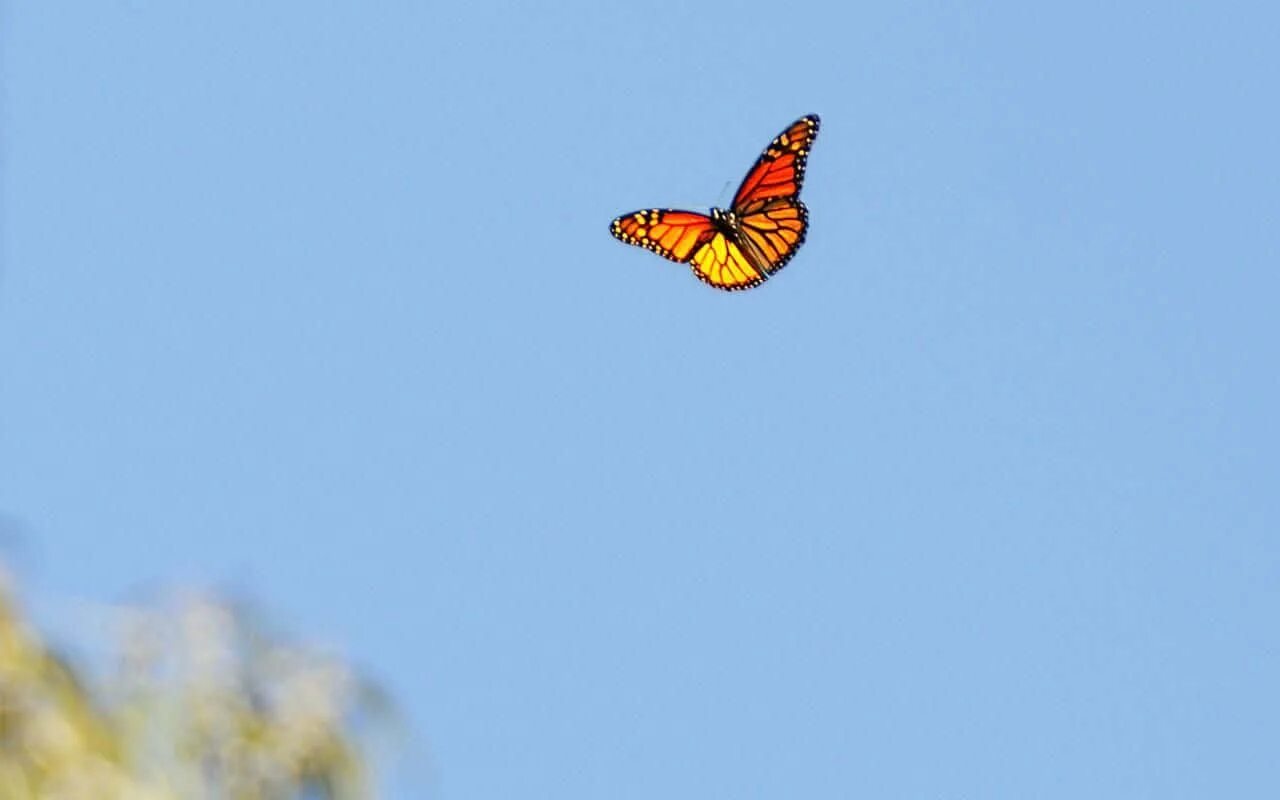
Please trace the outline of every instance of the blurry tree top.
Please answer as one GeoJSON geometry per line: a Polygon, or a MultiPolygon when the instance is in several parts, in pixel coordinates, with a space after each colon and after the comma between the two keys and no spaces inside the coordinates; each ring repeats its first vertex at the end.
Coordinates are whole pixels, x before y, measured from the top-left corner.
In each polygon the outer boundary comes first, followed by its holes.
{"type": "Polygon", "coordinates": [[[109,612],[110,648],[102,675],[71,667],[25,622],[9,581],[0,569],[0,797],[10,800],[34,798],[268,800],[295,798],[361,799],[374,795],[364,740],[370,718],[384,710],[377,697],[340,660],[264,636],[235,606],[206,595],[191,595],[171,603],[115,609],[109,612]]]}

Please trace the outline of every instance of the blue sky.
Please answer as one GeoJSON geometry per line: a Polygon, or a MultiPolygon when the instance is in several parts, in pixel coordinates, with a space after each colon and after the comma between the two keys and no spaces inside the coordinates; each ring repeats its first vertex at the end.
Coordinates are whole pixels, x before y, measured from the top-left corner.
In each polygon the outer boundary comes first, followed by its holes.
{"type": "Polygon", "coordinates": [[[156,581],[244,586],[299,634],[332,642],[388,685],[409,716],[431,764],[392,789],[404,797],[1194,798],[1275,796],[1280,725],[1280,433],[1277,429],[1280,265],[1276,10],[1260,2],[1182,8],[1153,3],[612,4],[216,3],[114,0],[2,5],[3,125],[0,135],[0,511],[24,533],[15,558],[31,597],[110,600],[156,581]],[[608,220],[637,207],[722,205],[761,147],[793,118],[822,114],[805,190],[812,231],[798,258],[765,287],[742,294],[715,293],[678,266],[609,238],[608,220]]]}

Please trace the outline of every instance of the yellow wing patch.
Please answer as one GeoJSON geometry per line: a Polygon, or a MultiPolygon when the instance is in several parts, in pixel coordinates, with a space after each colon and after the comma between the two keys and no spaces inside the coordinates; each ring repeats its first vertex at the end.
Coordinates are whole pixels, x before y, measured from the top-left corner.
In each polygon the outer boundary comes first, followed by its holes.
{"type": "Polygon", "coordinates": [[[758,270],[739,246],[725,237],[721,232],[717,231],[710,240],[695,251],[690,262],[694,273],[700,280],[716,288],[733,291],[754,287],[766,280],[767,275],[758,270]]]}

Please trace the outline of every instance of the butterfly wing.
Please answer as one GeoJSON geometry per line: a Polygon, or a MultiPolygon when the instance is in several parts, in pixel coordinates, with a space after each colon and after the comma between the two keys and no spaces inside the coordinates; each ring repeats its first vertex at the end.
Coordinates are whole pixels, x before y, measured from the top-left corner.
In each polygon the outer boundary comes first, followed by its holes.
{"type": "Polygon", "coordinates": [[[809,115],[799,119],[781,133],[768,145],[747,174],[734,197],[732,208],[740,217],[744,217],[772,199],[795,198],[799,193],[802,186],[808,153],[818,133],[820,121],[818,115],[809,115]]]}
{"type": "Polygon", "coordinates": [[[645,248],[667,259],[682,263],[689,262],[693,253],[702,245],[709,241],[714,231],[713,219],[705,215],[692,212],[669,209],[652,209],[638,211],[613,219],[610,228],[612,235],[625,243],[645,248]]]}
{"type": "Polygon", "coordinates": [[[717,229],[707,241],[693,252],[690,262],[695,275],[705,283],[716,288],[730,291],[746,289],[759,285],[767,279],[769,273],[762,267],[757,267],[746,251],[717,229]]]}
{"type": "Polygon", "coordinates": [[[757,267],[769,275],[781,269],[793,256],[804,241],[807,228],[807,208],[796,198],[775,198],[765,202],[756,209],[741,217],[739,226],[740,242],[757,267]]]}

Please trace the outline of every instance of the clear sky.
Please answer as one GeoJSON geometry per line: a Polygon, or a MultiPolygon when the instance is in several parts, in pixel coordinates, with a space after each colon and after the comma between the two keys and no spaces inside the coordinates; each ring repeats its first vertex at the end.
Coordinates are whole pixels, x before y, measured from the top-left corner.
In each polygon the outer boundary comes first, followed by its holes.
{"type": "Polygon", "coordinates": [[[1280,428],[1280,163],[1278,14],[1271,3],[421,3],[66,1],[4,2],[0,335],[0,511],[24,532],[17,565],[31,596],[110,600],[153,582],[212,582],[246,588],[298,634],[334,643],[389,687],[407,711],[431,764],[396,793],[447,798],[1184,798],[1280,796],[1280,428]],[[637,207],[722,205],[767,140],[803,113],[823,115],[804,194],[813,227],[797,259],[763,288],[733,295],[706,288],[679,266],[610,238],[609,219],[637,207]]]}

